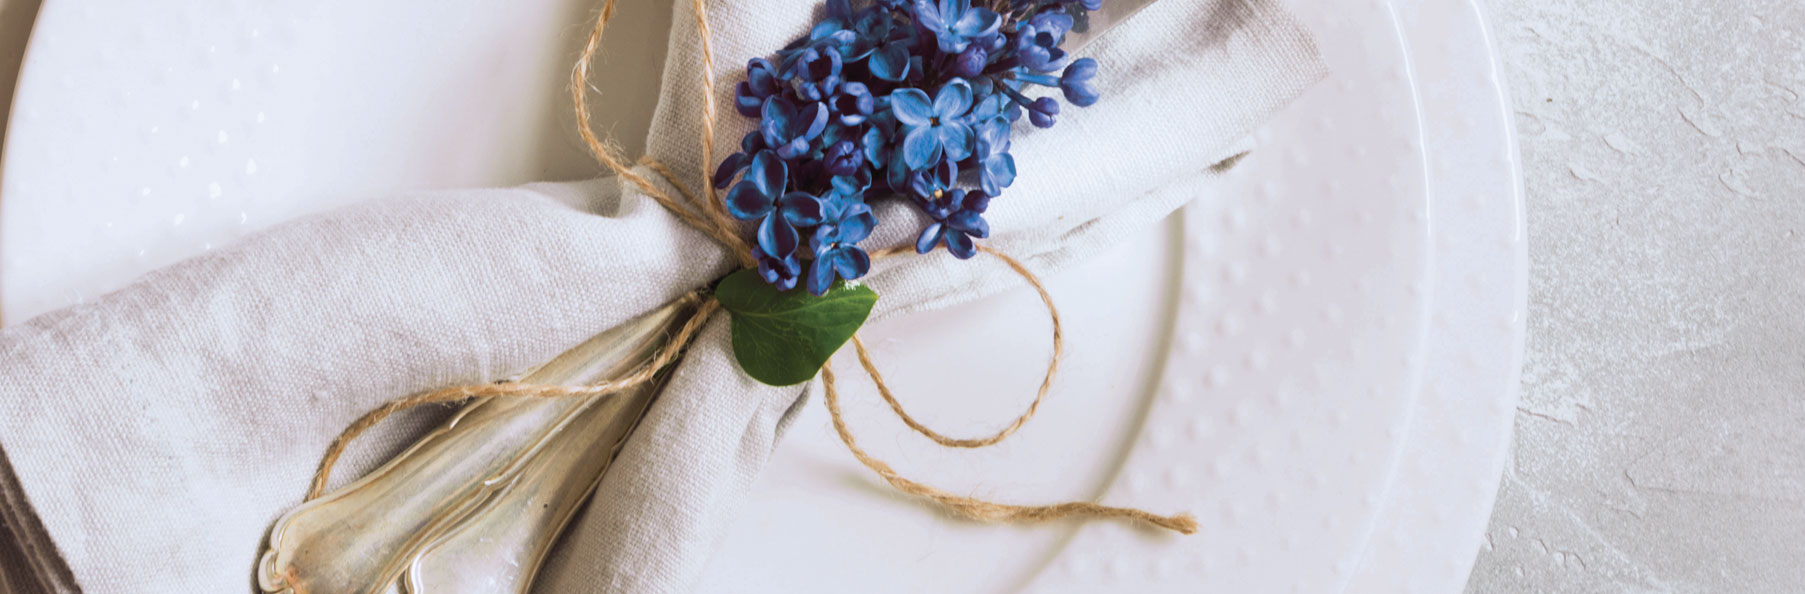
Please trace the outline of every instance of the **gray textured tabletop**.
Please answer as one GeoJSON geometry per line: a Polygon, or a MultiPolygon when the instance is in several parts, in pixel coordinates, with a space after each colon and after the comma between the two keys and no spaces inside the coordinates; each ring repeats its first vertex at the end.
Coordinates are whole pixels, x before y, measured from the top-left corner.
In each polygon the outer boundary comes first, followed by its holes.
{"type": "MultiPolygon", "coordinates": [[[[1508,70],[1526,175],[1531,270],[1529,336],[1514,450],[1468,590],[1477,593],[1560,592],[1802,592],[1805,585],[1805,367],[1805,147],[1805,4],[1795,0],[1734,0],[1609,3],[1574,0],[1485,0],[1508,70]]],[[[0,105],[6,108],[38,0],[0,0],[0,105]]]]}
{"type": "Polygon", "coordinates": [[[1507,64],[1526,177],[1530,267],[1527,353],[1515,442],[1488,533],[1469,583],[1470,592],[1802,592],[1805,583],[1805,362],[1805,65],[1805,4],[1795,0],[1734,0],[1615,3],[1574,0],[1487,0],[1486,6],[1507,64]]]}

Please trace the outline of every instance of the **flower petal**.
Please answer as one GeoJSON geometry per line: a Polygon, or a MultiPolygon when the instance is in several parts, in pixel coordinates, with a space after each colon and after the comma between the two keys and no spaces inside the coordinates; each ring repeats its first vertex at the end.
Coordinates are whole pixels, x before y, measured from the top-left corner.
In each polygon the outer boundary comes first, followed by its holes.
{"type": "Polygon", "coordinates": [[[861,248],[854,246],[846,246],[835,251],[832,264],[835,270],[840,277],[850,281],[863,277],[870,269],[870,260],[868,254],[861,248]]]}
{"type": "Polygon", "coordinates": [[[778,280],[772,283],[775,288],[780,291],[786,291],[794,289],[799,279],[801,268],[801,261],[793,254],[783,259],[781,266],[783,270],[778,280]]]}
{"type": "Polygon", "coordinates": [[[794,252],[799,241],[797,230],[775,212],[771,212],[764,218],[759,227],[757,234],[758,246],[768,254],[780,257],[789,256],[794,252]]]}
{"type": "Polygon", "coordinates": [[[983,163],[983,168],[980,176],[984,191],[991,195],[1001,194],[1002,189],[1011,185],[1016,175],[1016,167],[1012,155],[1005,153],[997,153],[986,159],[983,163]]]}
{"type": "Polygon", "coordinates": [[[1073,28],[1075,21],[1071,15],[1059,12],[1043,12],[1030,19],[1030,23],[1034,26],[1037,31],[1048,31],[1059,37],[1073,28]]]}
{"type": "Polygon", "coordinates": [[[772,210],[773,206],[771,199],[757,188],[752,182],[742,180],[733,186],[724,199],[728,212],[738,219],[743,220],[752,220],[766,215],[772,210]]]}
{"type": "Polygon", "coordinates": [[[943,22],[940,10],[932,0],[915,0],[913,15],[918,23],[931,30],[940,28],[943,22]]]}
{"type": "Polygon", "coordinates": [[[972,87],[962,79],[955,79],[941,87],[934,98],[933,113],[943,121],[962,116],[970,109],[973,99],[972,87]]]}
{"type": "Polygon", "coordinates": [[[1021,49],[1016,53],[1021,64],[1032,70],[1042,72],[1053,69],[1048,66],[1051,59],[1051,53],[1044,47],[1037,45],[1030,45],[1021,49]]]}
{"type": "Polygon", "coordinates": [[[894,42],[885,45],[871,54],[869,62],[869,71],[877,78],[889,81],[901,81],[908,76],[910,65],[910,57],[905,44],[901,42],[894,42]]]}
{"type": "Polygon", "coordinates": [[[751,182],[766,198],[767,203],[782,194],[787,184],[787,165],[778,155],[771,151],[765,150],[754,155],[744,179],[751,182]]]}
{"type": "Polygon", "coordinates": [[[808,140],[801,138],[796,138],[778,147],[776,151],[777,155],[785,159],[797,159],[809,153],[812,148],[808,140]]]}
{"type": "Polygon", "coordinates": [[[894,190],[899,192],[908,187],[911,171],[905,161],[904,151],[891,149],[888,162],[884,165],[885,177],[885,183],[894,190]]]}
{"type": "Polygon", "coordinates": [[[963,160],[971,155],[975,137],[969,126],[958,122],[945,122],[935,129],[948,160],[954,161],[963,160]]]}
{"type": "Polygon", "coordinates": [[[834,282],[834,270],[827,257],[819,257],[811,264],[807,285],[810,293],[817,296],[824,295],[834,282]]]}
{"type": "Polygon", "coordinates": [[[1100,99],[1100,95],[1088,82],[1075,82],[1061,86],[1062,93],[1068,102],[1079,107],[1087,107],[1095,104],[1100,99]]]}
{"type": "Polygon", "coordinates": [[[951,20],[957,19],[962,14],[968,10],[970,5],[969,0],[939,0],[938,11],[942,19],[951,20]]]}
{"type": "Polygon", "coordinates": [[[923,229],[922,233],[918,237],[915,247],[916,251],[921,254],[925,254],[931,252],[941,240],[945,232],[944,224],[936,222],[923,229]]]}
{"type": "Polygon", "coordinates": [[[862,193],[872,185],[871,170],[867,168],[861,168],[852,175],[835,176],[830,181],[833,192],[850,199],[863,200],[862,193]]]}
{"type": "Polygon", "coordinates": [[[890,148],[886,134],[882,129],[874,126],[864,133],[862,143],[867,160],[875,167],[882,167],[888,159],[890,148]]]}
{"type": "Polygon", "coordinates": [[[747,166],[749,160],[746,154],[737,152],[730,155],[721,162],[712,178],[712,183],[715,188],[723,188],[728,186],[734,176],[747,166]]]}
{"type": "Polygon", "coordinates": [[[792,192],[783,196],[779,202],[779,206],[786,221],[795,226],[802,227],[809,227],[820,225],[823,220],[823,205],[821,200],[815,196],[804,192],[792,192]]]}
{"type": "Polygon", "coordinates": [[[917,170],[926,168],[934,164],[939,160],[942,153],[941,139],[936,128],[923,126],[911,129],[904,140],[902,149],[904,160],[910,169],[917,170]]]}
{"type": "Polygon", "coordinates": [[[861,203],[856,203],[850,207],[842,214],[838,227],[839,241],[843,244],[854,244],[867,239],[877,222],[868,205],[861,203]]]}
{"type": "Polygon", "coordinates": [[[949,217],[946,224],[952,228],[979,238],[984,238],[988,237],[990,230],[988,223],[979,213],[968,210],[961,210],[949,217]]]}
{"type": "Polygon", "coordinates": [[[1086,57],[1073,61],[1066,69],[1062,78],[1070,80],[1081,81],[1085,81],[1093,78],[1098,68],[1098,63],[1094,58],[1086,57]]]}
{"type": "Polygon", "coordinates": [[[973,125],[974,131],[978,136],[980,141],[988,145],[988,153],[992,154],[1007,151],[1010,142],[1011,128],[1007,119],[998,115],[985,119],[981,123],[973,125]]]}
{"type": "Polygon", "coordinates": [[[761,125],[772,125],[780,131],[787,131],[791,126],[790,121],[795,118],[796,112],[794,106],[788,101],[780,97],[775,96],[767,99],[762,108],[762,120],[761,125]]]}
{"type": "Polygon", "coordinates": [[[803,139],[812,139],[819,136],[824,130],[827,124],[829,115],[828,110],[822,103],[816,102],[804,108],[799,113],[800,117],[799,124],[806,122],[806,127],[797,130],[797,137],[803,139]]]}
{"type": "Polygon", "coordinates": [[[918,127],[930,125],[935,112],[926,93],[920,89],[910,88],[894,90],[890,95],[892,109],[898,121],[909,127],[918,127]]]}
{"type": "Polygon", "coordinates": [[[966,192],[960,199],[960,210],[965,210],[980,213],[984,213],[993,197],[988,193],[980,191],[975,191],[971,192],[966,192]]]}
{"type": "Polygon", "coordinates": [[[974,256],[976,252],[976,247],[966,233],[950,228],[945,234],[944,238],[949,252],[959,259],[968,259],[974,256]]]}
{"type": "Polygon", "coordinates": [[[761,115],[764,98],[757,95],[746,81],[740,81],[735,88],[735,108],[737,112],[746,117],[757,117],[761,115]]]}
{"type": "Polygon", "coordinates": [[[964,37],[977,37],[995,33],[1001,24],[1000,15],[987,9],[980,7],[972,10],[965,11],[961,16],[950,28],[954,32],[964,37]]]}
{"type": "Polygon", "coordinates": [[[934,185],[932,176],[925,173],[918,173],[909,176],[909,189],[914,196],[922,200],[932,199],[935,192],[938,188],[934,185]]]}

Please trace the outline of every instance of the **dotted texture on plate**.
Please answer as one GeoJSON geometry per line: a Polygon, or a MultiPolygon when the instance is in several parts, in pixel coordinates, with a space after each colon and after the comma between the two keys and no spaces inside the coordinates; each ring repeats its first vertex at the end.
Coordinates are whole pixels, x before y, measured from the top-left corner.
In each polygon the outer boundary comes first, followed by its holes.
{"type": "Polygon", "coordinates": [[[1186,208],[1182,303],[1161,386],[1142,433],[1105,501],[1128,502],[1151,509],[1193,509],[1203,526],[1201,535],[1177,538],[1115,523],[1087,524],[1027,592],[1325,592],[1337,590],[1352,576],[1384,497],[1418,384],[1427,314],[1428,215],[1418,120],[1400,38],[1386,3],[1334,4],[1299,1],[1298,11],[1317,34],[1333,74],[1257,134],[1258,144],[1224,194],[1186,208]]]}
{"type": "Polygon", "coordinates": [[[1366,558],[1346,591],[1361,594],[1426,594],[1460,591],[1480,547],[1509,442],[1523,348],[1526,264],[1520,174],[1502,82],[1486,25],[1472,2],[1404,2],[1398,7],[1410,45],[1430,164],[1431,211],[1434,222],[1432,299],[1425,384],[1412,418],[1404,454],[1366,558]]]}

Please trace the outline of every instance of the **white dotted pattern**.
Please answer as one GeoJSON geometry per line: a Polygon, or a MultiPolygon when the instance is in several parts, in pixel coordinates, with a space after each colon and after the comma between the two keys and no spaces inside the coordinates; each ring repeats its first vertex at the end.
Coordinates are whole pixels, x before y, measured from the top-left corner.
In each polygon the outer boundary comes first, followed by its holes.
{"type": "Polygon", "coordinates": [[[1260,147],[1244,160],[1233,188],[1186,208],[1182,297],[1175,338],[1145,429],[1104,499],[1160,510],[1192,509],[1204,527],[1197,537],[1173,537],[1115,523],[1086,523],[1029,592],[1333,592],[1352,578],[1384,498],[1418,387],[1428,315],[1429,206],[1411,81],[1388,4],[1308,2],[1296,10],[1313,28],[1334,73],[1258,134],[1260,147]]]}
{"type": "Polygon", "coordinates": [[[364,199],[424,187],[482,187],[545,180],[547,162],[584,161],[562,132],[569,48],[580,34],[586,0],[508,5],[472,0],[433,2],[371,2],[336,0],[288,5],[238,0],[200,0],[171,4],[122,0],[81,3],[46,2],[38,16],[9,126],[0,206],[0,314],[9,322],[93,298],[148,272],[278,222],[364,199]]]}
{"type": "Polygon", "coordinates": [[[1403,460],[1381,513],[1380,528],[1347,592],[1363,594],[1443,593],[1460,591],[1479,549],[1505,458],[1516,398],[1524,332],[1526,266],[1520,176],[1506,101],[1489,34],[1476,6],[1469,0],[1451,2],[1409,1],[1399,6],[1417,77],[1431,167],[1431,217],[1435,220],[1433,294],[1426,381],[1408,431],[1403,460]]]}

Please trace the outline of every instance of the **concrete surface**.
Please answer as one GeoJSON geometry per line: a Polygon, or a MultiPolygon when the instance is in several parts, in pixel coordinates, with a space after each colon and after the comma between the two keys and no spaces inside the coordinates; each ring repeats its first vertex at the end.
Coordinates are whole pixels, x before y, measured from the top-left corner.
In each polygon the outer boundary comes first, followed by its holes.
{"type": "Polygon", "coordinates": [[[1805,26],[1805,3],[1794,0],[1592,2],[1581,0],[1484,0],[1506,61],[1525,165],[1530,265],[1529,335],[1513,460],[1506,470],[1489,533],[1467,588],[1470,593],[1805,592],[1805,324],[1805,26]]]}

